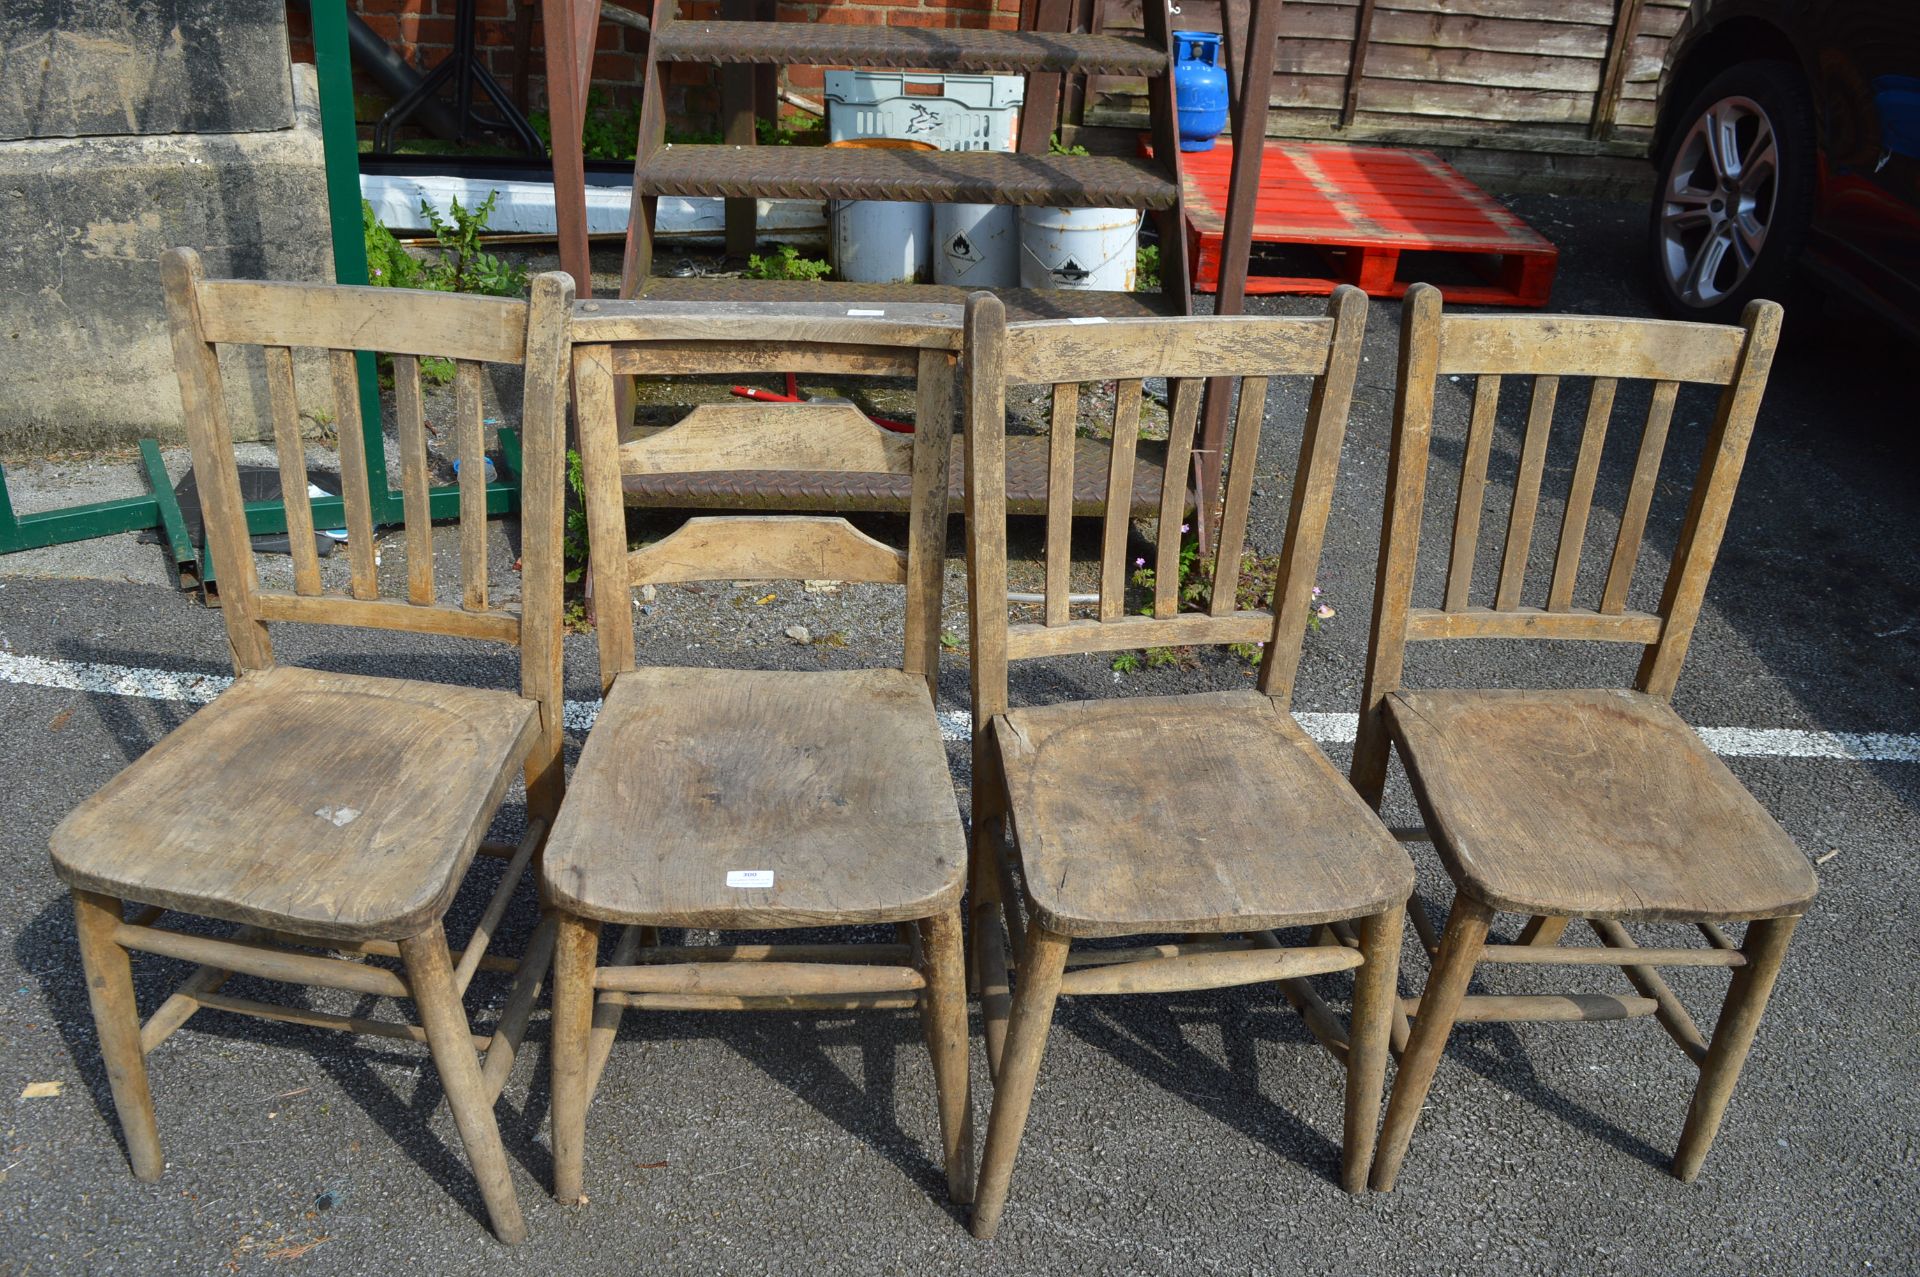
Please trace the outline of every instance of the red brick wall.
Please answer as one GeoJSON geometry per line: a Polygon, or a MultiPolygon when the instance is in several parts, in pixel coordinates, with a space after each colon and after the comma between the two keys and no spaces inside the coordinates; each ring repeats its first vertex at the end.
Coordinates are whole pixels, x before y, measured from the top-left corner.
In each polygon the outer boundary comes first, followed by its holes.
{"type": "MultiPolygon", "coordinates": [[[[780,21],[816,23],[872,23],[924,27],[1011,28],[1017,25],[1020,0],[778,0],[780,21]]],[[[425,70],[443,58],[451,46],[455,0],[348,0],[351,8],[413,65],[425,70]]],[[[599,30],[592,85],[613,101],[624,104],[636,98],[644,67],[644,35],[632,29],[603,22],[599,30]]],[[[710,129],[717,121],[718,99],[713,68],[683,65],[670,70],[666,87],[669,125],[690,130],[710,129]]],[[[509,89],[515,68],[514,37],[518,8],[530,0],[478,0],[477,42],[490,71],[509,89]]],[[[543,29],[536,0],[530,54],[529,105],[536,110],[545,104],[543,29]]],[[[313,56],[308,18],[302,6],[288,5],[293,59],[310,62],[313,56]]],[[[820,68],[788,68],[784,83],[804,94],[822,87],[820,68]]],[[[682,16],[718,16],[718,0],[682,0],[682,16]]]]}

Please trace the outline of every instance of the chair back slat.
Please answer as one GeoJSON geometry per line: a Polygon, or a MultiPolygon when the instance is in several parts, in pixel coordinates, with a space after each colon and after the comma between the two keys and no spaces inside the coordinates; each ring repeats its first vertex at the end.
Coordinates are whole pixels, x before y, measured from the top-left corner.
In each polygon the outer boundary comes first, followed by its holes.
{"type": "Polygon", "coordinates": [[[575,344],[572,362],[590,550],[601,622],[597,627],[603,689],[636,664],[633,627],[626,619],[625,595],[643,585],[728,580],[831,580],[906,585],[903,670],[933,680],[937,674],[954,399],[952,331],[927,326],[923,319],[892,325],[864,322],[845,327],[846,342],[829,339],[843,327],[812,309],[779,323],[777,311],[756,312],[748,337],[690,339],[685,334],[729,331],[725,313],[703,317],[682,307],[661,328],[676,335],[652,341],[641,309],[625,310],[617,328],[583,309],[575,315],[583,331],[619,332],[620,341],[575,344]],[[692,474],[730,471],[902,475],[912,478],[906,548],[875,539],[839,516],[732,515],[694,517],[654,543],[628,551],[623,478],[627,475],[692,474]],[[707,404],[696,406],[676,424],[621,444],[614,378],[630,373],[673,368],[713,376],[791,370],[793,351],[804,352],[802,364],[853,375],[908,375],[917,383],[916,420],[912,436],[888,433],[852,404],[707,404]],[[697,368],[682,364],[697,352],[697,368]]]}
{"type": "Polygon", "coordinates": [[[348,540],[351,596],[361,600],[377,599],[379,594],[368,466],[359,396],[358,357],[355,351],[335,349],[328,354],[335,402],[335,416],[340,452],[340,477],[348,540]]]}
{"type": "Polygon", "coordinates": [[[1591,384],[1589,402],[1576,461],[1569,485],[1548,595],[1547,611],[1564,612],[1570,607],[1577,580],[1581,555],[1602,453],[1618,384],[1613,378],[1597,378],[1591,384]]]}
{"type": "Polygon", "coordinates": [[[906,558],[907,566],[903,672],[926,677],[931,695],[937,700],[948,534],[953,425],[958,409],[955,360],[946,352],[959,334],[950,326],[921,336],[917,359],[917,427],[929,431],[930,445],[913,447],[913,479],[906,558]]]}
{"type": "Polygon", "coordinates": [[[1187,496],[1191,489],[1193,443],[1205,382],[1186,377],[1172,382],[1169,439],[1163,473],[1155,552],[1154,615],[1171,616],[1179,609],[1179,567],[1187,496]]]}
{"type": "Polygon", "coordinates": [[[621,445],[621,471],[631,476],[698,472],[799,470],[828,473],[912,473],[913,445],[909,437],[882,429],[851,403],[766,404],[744,401],[731,404],[701,404],[675,425],[621,445]]]}
{"type": "MultiPolygon", "coordinates": [[[[1365,297],[1345,286],[1330,300],[1326,319],[1248,317],[1006,325],[1004,305],[986,294],[969,298],[966,329],[969,568],[976,722],[1005,709],[1007,661],[1042,656],[1175,646],[1257,643],[1298,655],[1364,328],[1365,297]],[[1053,442],[1057,481],[1050,482],[1046,610],[1042,621],[1014,624],[999,600],[1006,596],[1006,404],[1009,385],[1047,384],[1054,391],[1053,442]],[[1269,382],[1272,376],[1311,376],[1315,383],[1301,450],[1295,493],[1274,593],[1299,605],[1238,609],[1235,600],[1269,382]],[[1230,387],[1235,377],[1245,378],[1232,448],[1213,602],[1203,610],[1180,612],[1181,524],[1202,387],[1214,377],[1230,387]],[[1064,603],[1070,543],[1064,528],[1070,507],[1071,431],[1083,381],[1117,383],[1099,570],[1099,605],[1093,616],[1071,616],[1064,603]],[[1127,613],[1127,555],[1145,392],[1148,377],[1166,378],[1171,394],[1167,469],[1163,474],[1151,613],[1127,613]]],[[[1262,688],[1290,689],[1293,672],[1263,669],[1262,688]]]]}
{"type": "Polygon", "coordinates": [[[1530,554],[1532,536],[1559,384],[1558,376],[1540,375],[1534,378],[1528,417],[1508,523],[1494,607],[1505,611],[1518,605],[1530,554]]]}
{"type": "Polygon", "coordinates": [[[1211,614],[1216,617],[1231,615],[1235,607],[1254,477],[1258,467],[1258,447],[1264,418],[1268,379],[1264,377],[1245,377],[1241,383],[1223,507],[1215,551],[1211,614]]]}
{"type": "Polygon", "coordinates": [[[321,594],[323,586],[312,518],[305,447],[301,431],[291,348],[280,346],[266,346],[263,351],[270,408],[296,593],[308,596],[321,594]]]}
{"type": "Polygon", "coordinates": [[[425,416],[418,356],[404,355],[393,356],[395,407],[401,467],[401,487],[407,547],[408,601],[417,604],[432,604],[435,595],[425,416]]]}
{"type": "Polygon", "coordinates": [[[1072,552],[1072,529],[1080,388],[1077,382],[1067,382],[1052,387],[1048,477],[1046,495],[1044,622],[1053,627],[1069,620],[1072,552]]]}
{"type": "Polygon", "coordinates": [[[1408,291],[1403,328],[1400,379],[1374,615],[1352,779],[1362,794],[1377,801],[1384,785],[1387,750],[1379,704],[1400,685],[1408,641],[1479,638],[1580,640],[1637,644],[1644,647],[1635,687],[1656,696],[1671,696],[1724,529],[1777,339],[1781,309],[1771,301],[1750,304],[1739,327],[1631,319],[1443,315],[1437,290],[1421,284],[1408,291]],[[1719,405],[1657,611],[1629,609],[1628,593],[1646,532],[1679,388],[1684,381],[1720,387],[1719,405]],[[1436,381],[1476,377],[1441,607],[1412,607],[1430,450],[1436,381]],[[1534,379],[1497,588],[1490,608],[1471,604],[1469,594],[1501,377],[1534,379]],[[1579,573],[1620,381],[1650,382],[1650,400],[1597,606],[1576,606],[1579,573]],[[1558,385],[1563,377],[1592,378],[1543,608],[1520,603],[1558,385]]]}
{"type": "Polygon", "coordinates": [[[1118,381],[1116,385],[1103,527],[1098,612],[1099,620],[1110,621],[1125,613],[1125,592],[1128,577],[1126,555],[1131,518],[1137,444],[1141,422],[1143,383],[1138,378],[1118,381]]]}
{"type": "Polygon", "coordinates": [[[1621,519],[1599,609],[1602,614],[1618,614],[1624,609],[1649,514],[1679,385],[1676,381],[1661,381],[1655,383],[1621,519]]]}
{"type": "Polygon", "coordinates": [[[1459,491],[1448,563],[1445,606],[1450,611],[1468,607],[1476,554],[1501,383],[1499,374],[1482,374],[1477,380],[1467,437],[1462,455],[1459,491]]]}
{"type": "Polygon", "coordinates": [[[483,370],[476,362],[464,360],[456,362],[455,383],[455,447],[460,459],[458,477],[463,609],[481,612],[489,608],[488,582],[487,491],[484,434],[483,370]]]}
{"type": "Polygon", "coordinates": [[[624,618],[629,609],[626,509],[621,481],[613,348],[606,345],[575,344],[572,351],[572,379],[591,568],[595,579],[597,620],[595,628],[603,692],[611,687],[614,674],[635,668],[634,629],[624,618]],[[619,622],[610,615],[607,600],[618,601],[619,622]]]}

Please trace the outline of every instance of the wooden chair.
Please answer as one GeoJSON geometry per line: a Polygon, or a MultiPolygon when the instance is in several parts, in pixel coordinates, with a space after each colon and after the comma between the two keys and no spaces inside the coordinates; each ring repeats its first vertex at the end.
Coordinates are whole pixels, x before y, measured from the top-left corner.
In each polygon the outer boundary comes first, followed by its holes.
{"type": "Polygon", "coordinates": [[[1397,415],[1353,783],[1377,807],[1395,745],[1456,895],[1442,936],[1414,909],[1433,967],[1400,1062],[1373,1175],[1375,1188],[1391,1189],[1452,1024],[1467,1021],[1586,1021],[1653,1015],[1701,1070],[1673,1169],[1682,1180],[1694,1179],[1714,1137],[1795,926],[1818,886],[1804,854],[1669,705],[1722,536],[1775,346],[1782,310],[1772,302],[1751,303],[1740,327],[1627,319],[1494,315],[1442,316],[1439,290],[1419,284],[1406,296],[1397,415]],[[1476,638],[1599,640],[1643,647],[1634,690],[1403,690],[1404,647],[1411,641],[1476,638]],[[1656,612],[1627,606],[1680,383],[1724,387],[1656,612]],[[1437,377],[1476,379],[1440,607],[1412,608],[1437,377]],[[1618,380],[1651,381],[1650,404],[1597,606],[1574,607],[1575,587],[1618,380]],[[1543,608],[1521,602],[1556,395],[1563,376],[1593,379],[1543,608]],[[1491,607],[1469,601],[1502,378],[1531,377],[1529,412],[1491,607]],[[1618,965],[1639,996],[1465,996],[1478,964],[1618,965]],[[1733,981],[1710,1043],[1657,971],[1663,966],[1729,967],[1733,981]],[[1710,947],[1639,947],[1625,922],[1692,923],[1710,947]],[[1519,945],[1486,943],[1490,921],[1500,910],[1530,915],[1519,945]],[[1557,947],[1570,917],[1588,920],[1599,947],[1557,947]],[[1737,948],[1720,924],[1749,922],[1737,948]]]}
{"type": "Polygon", "coordinates": [[[1167,992],[1275,981],[1347,1072],[1343,1187],[1363,1191],[1381,1097],[1405,901],[1414,882],[1411,861],[1288,713],[1364,330],[1365,296],[1343,286],[1322,318],[1233,318],[1030,323],[1007,329],[1002,304],[988,294],[970,299],[966,323],[967,478],[974,715],[974,831],[971,891],[974,959],[996,1088],[971,1227],[991,1237],[999,1221],[1057,996],[1167,992]],[[1071,512],[1063,482],[1049,493],[1043,621],[1010,626],[1006,609],[1005,392],[1010,385],[1053,386],[1053,474],[1071,475],[1080,382],[1118,382],[1097,609],[1077,618],[1070,607],[1071,512]],[[1139,429],[1143,379],[1165,377],[1173,389],[1168,475],[1186,475],[1204,379],[1241,377],[1240,404],[1216,545],[1216,587],[1205,611],[1179,611],[1180,485],[1168,481],[1159,522],[1152,615],[1126,614],[1129,464],[1139,429]],[[1266,643],[1257,690],[1009,707],[1009,660],[1174,645],[1266,643]],[[1311,377],[1313,387],[1293,487],[1272,609],[1238,609],[1236,595],[1270,377],[1311,377]],[[1353,1029],[1346,1033],[1305,977],[1355,970],[1353,1029]],[[1188,942],[1069,953],[1074,939],[1188,933],[1188,942]],[[1305,948],[1275,937],[1274,928],[1316,927],[1305,948]],[[1008,943],[1012,943],[1019,981],[1008,1013],[1008,943]]]}
{"type": "Polygon", "coordinates": [[[639,303],[600,303],[596,320],[575,325],[574,375],[593,569],[600,606],[598,637],[604,706],[585,746],[544,861],[544,888],[563,915],[556,952],[553,1036],[555,1196],[571,1203],[581,1195],[586,1114],[625,1010],[843,1010],[919,1007],[933,1057],[949,1192],[965,1201],[973,1176],[961,905],[965,839],[935,709],[957,327],[846,318],[846,307],[809,307],[784,316],[764,308],[639,303]],[[760,671],[637,666],[627,592],[644,584],[738,579],[879,582],[905,586],[903,668],[848,671],[760,671]],[[912,475],[908,544],[902,552],[832,515],[695,517],[658,542],[628,553],[622,476],[713,471],[777,472],[798,469],[860,481],[875,472],[912,475]],[[695,371],[731,374],[786,369],[918,377],[917,431],[910,437],[885,432],[850,404],[702,404],[673,427],[621,445],[616,425],[615,376],[695,371]],[[750,931],[895,923],[901,943],[660,945],[659,927],[750,931]],[[597,948],[604,923],[627,928],[603,964],[597,948]]]}
{"type": "Polygon", "coordinates": [[[539,276],[528,303],[368,288],[205,280],[197,254],[176,248],[162,259],[175,357],[236,682],[70,814],[51,835],[53,867],[72,890],[80,949],[111,1088],[136,1177],[157,1180],[164,1166],[143,1058],[203,1008],[428,1043],[498,1237],[512,1243],[525,1235],[493,1113],[550,953],[552,924],[538,931],[493,1036],[473,1036],[461,1000],[477,969],[515,965],[487,954],[488,944],[557,807],[561,786],[561,515],[563,499],[566,317],[573,287],[563,274],[539,276]],[[521,694],[276,665],[268,624],[282,620],[497,640],[520,646],[521,694]],[[217,346],[262,347],[293,554],[293,593],[260,588],[227,420],[217,346]],[[522,607],[517,613],[488,604],[480,384],[484,361],[525,366],[522,607]],[[324,592],[315,547],[291,347],[324,347],[330,355],[351,568],[350,594],[324,592]],[[406,600],[380,598],[354,352],[378,348],[393,353],[407,542],[406,600]],[[456,359],[463,602],[436,602],[419,361],[428,354],[456,359]],[[354,1017],[224,995],[220,987],[236,974],[414,1001],[420,1025],[354,1017]],[[505,874],[464,951],[450,953],[441,922],[477,851],[509,857],[505,874]],[[142,1025],[136,1006],[128,951],[149,951],[200,966],[142,1025]],[[516,848],[481,841],[516,771],[525,771],[528,830],[516,848]],[[168,911],[239,924],[227,940],[154,925],[168,911]],[[314,951],[400,959],[402,971],[314,951]],[[150,906],[128,920],[122,901],[150,906]]]}

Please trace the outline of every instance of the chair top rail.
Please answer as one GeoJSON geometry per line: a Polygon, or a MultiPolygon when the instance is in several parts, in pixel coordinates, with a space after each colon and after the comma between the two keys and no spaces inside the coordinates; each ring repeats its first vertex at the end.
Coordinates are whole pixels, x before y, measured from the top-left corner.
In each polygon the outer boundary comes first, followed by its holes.
{"type": "Polygon", "coordinates": [[[197,299],[203,339],[216,344],[272,345],[453,358],[498,363],[520,363],[525,355],[528,305],[525,301],[391,288],[209,279],[198,286],[197,299]]]}
{"type": "Polygon", "coordinates": [[[1547,315],[1443,315],[1441,323],[1438,375],[1494,374],[1660,380],[1726,385],[1734,379],[1748,335],[1743,328],[1681,321],[1547,315]]]}
{"type": "Polygon", "coordinates": [[[1330,317],[1235,316],[1152,318],[1089,321],[1080,319],[1034,321],[1008,325],[1005,384],[1045,384],[1150,378],[1318,376],[1326,372],[1334,323],[1330,317]]]}
{"type": "Polygon", "coordinates": [[[810,343],[879,346],[957,351],[960,345],[961,307],[949,304],[878,302],[866,306],[844,303],[781,302],[777,303],[589,300],[575,303],[570,320],[570,338],[576,343],[607,343],[685,341],[810,343]]]}

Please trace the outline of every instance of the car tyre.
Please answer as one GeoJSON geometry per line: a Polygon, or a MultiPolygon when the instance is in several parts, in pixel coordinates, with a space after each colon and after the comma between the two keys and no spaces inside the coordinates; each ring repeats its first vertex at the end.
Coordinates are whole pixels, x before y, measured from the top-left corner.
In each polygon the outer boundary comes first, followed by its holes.
{"type": "Polygon", "coordinates": [[[1713,322],[1736,321],[1747,302],[1757,297],[1781,299],[1787,291],[1792,266],[1805,244],[1814,201],[1817,161],[1811,105],[1798,70],[1785,62],[1766,60],[1738,63],[1711,78],[1675,117],[1660,155],[1649,226],[1653,283],[1663,307],[1675,317],[1713,322]]]}

